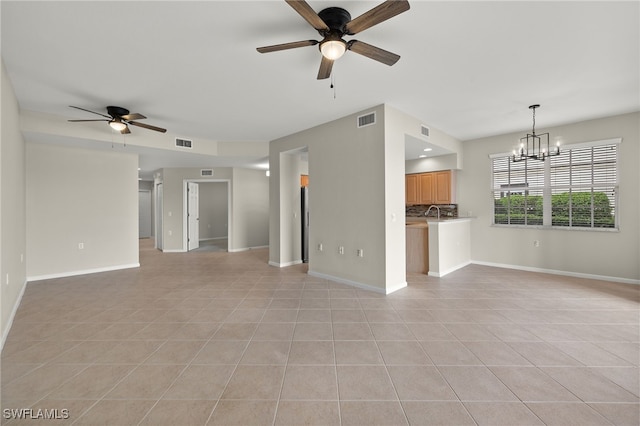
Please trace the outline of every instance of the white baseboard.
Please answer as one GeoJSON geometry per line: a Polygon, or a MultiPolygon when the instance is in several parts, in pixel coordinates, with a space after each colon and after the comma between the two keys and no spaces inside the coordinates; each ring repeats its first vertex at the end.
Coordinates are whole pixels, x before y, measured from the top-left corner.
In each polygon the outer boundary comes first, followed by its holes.
{"type": "Polygon", "coordinates": [[[164,253],[185,253],[188,251],[181,249],[162,249],[164,250],[160,250],[164,253]]]}
{"type": "Polygon", "coordinates": [[[5,329],[2,334],[2,340],[0,344],[0,353],[3,348],[12,326],[13,321],[17,312],[26,289],[27,282],[26,280],[23,284],[18,296],[14,304],[12,311],[10,315],[5,329]]]}
{"type": "Polygon", "coordinates": [[[263,245],[265,246],[256,246],[243,248],[229,249],[228,248],[228,252],[240,252],[258,249],[262,249],[270,247],[267,245],[263,245]]]}
{"type": "Polygon", "coordinates": [[[281,263],[276,262],[272,261],[270,261],[267,263],[271,266],[277,267],[281,268],[295,265],[303,263],[302,262],[302,260],[298,260],[289,262],[281,263]]]}
{"type": "Polygon", "coordinates": [[[82,270],[51,274],[42,275],[34,276],[28,276],[27,279],[28,282],[59,278],[69,277],[73,276],[91,274],[95,273],[106,272],[125,269],[136,268],[140,267],[140,263],[133,263],[135,264],[116,265],[107,267],[82,270]]]}
{"type": "Polygon", "coordinates": [[[395,285],[391,285],[384,289],[367,284],[351,280],[322,273],[314,271],[308,271],[308,274],[315,277],[325,279],[358,288],[378,293],[385,294],[389,294],[401,289],[407,286],[406,281],[395,285]]]}
{"type": "Polygon", "coordinates": [[[406,287],[407,287],[407,282],[405,281],[406,282],[402,282],[396,285],[392,285],[387,287],[386,289],[386,293],[387,295],[406,287]]]}
{"type": "Polygon", "coordinates": [[[606,281],[640,285],[640,280],[617,277],[590,274],[568,271],[557,270],[525,266],[479,261],[472,260],[470,263],[479,265],[511,269],[533,272],[545,273],[564,276],[606,281]]]}
{"type": "Polygon", "coordinates": [[[429,276],[438,277],[442,277],[457,270],[461,269],[467,266],[473,262],[469,261],[464,263],[457,265],[452,268],[450,268],[441,272],[435,272],[429,271],[428,274],[429,276]]]}

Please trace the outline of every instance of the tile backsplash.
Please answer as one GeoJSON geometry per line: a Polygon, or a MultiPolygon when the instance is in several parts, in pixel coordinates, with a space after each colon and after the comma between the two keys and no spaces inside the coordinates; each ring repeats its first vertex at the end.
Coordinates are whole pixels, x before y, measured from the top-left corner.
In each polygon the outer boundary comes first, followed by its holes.
{"type": "MultiPolygon", "coordinates": [[[[427,211],[431,205],[427,204],[425,205],[410,205],[406,206],[406,217],[424,217],[427,211]]],[[[443,205],[437,205],[440,209],[440,217],[451,217],[458,218],[458,208],[457,204],[445,204],[443,205]]],[[[433,208],[429,214],[430,217],[437,217],[437,209],[433,208]]]]}

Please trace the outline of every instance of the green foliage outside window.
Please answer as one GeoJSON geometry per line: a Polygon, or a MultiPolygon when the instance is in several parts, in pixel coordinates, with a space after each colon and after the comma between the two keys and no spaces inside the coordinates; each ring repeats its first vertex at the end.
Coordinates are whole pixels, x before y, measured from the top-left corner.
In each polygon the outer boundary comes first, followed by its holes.
{"type": "MultiPolygon", "coordinates": [[[[593,200],[591,192],[566,192],[552,195],[552,226],[592,227],[591,207],[593,202],[593,227],[611,228],[615,227],[615,220],[609,198],[605,192],[593,192],[593,200]]],[[[543,225],[543,196],[527,195],[512,195],[508,197],[503,197],[495,200],[495,224],[504,224],[543,225]]]]}

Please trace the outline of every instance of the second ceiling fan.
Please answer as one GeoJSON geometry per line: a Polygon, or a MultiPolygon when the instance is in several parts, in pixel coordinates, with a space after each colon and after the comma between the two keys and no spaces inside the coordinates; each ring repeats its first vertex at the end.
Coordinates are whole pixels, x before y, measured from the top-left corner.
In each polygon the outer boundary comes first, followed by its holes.
{"type": "Polygon", "coordinates": [[[322,57],[317,79],[325,79],[330,77],[334,61],[340,57],[348,50],[352,51],[390,66],[394,64],[400,59],[399,55],[357,40],[344,41],[343,37],[347,35],[354,35],[408,10],[410,6],[407,0],[388,0],[352,20],[349,12],[342,8],[336,7],[330,7],[316,13],[305,0],[284,0],[298,13],[324,38],[320,41],[314,40],[306,40],[256,48],[258,52],[265,53],[308,46],[319,45],[322,57]]]}

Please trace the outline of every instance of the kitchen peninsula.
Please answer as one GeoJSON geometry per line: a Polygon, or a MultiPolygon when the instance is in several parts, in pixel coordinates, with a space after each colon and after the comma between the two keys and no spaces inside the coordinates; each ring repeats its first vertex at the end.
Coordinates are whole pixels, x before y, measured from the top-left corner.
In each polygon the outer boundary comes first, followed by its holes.
{"type": "Polygon", "coordinates": [[[439,218],[408,216],[406,220],[406,247],[407,273],[427,273],[431,276],[440,277],[470,264],[470,224],[472,218],[445,217],[439,218]]]}

